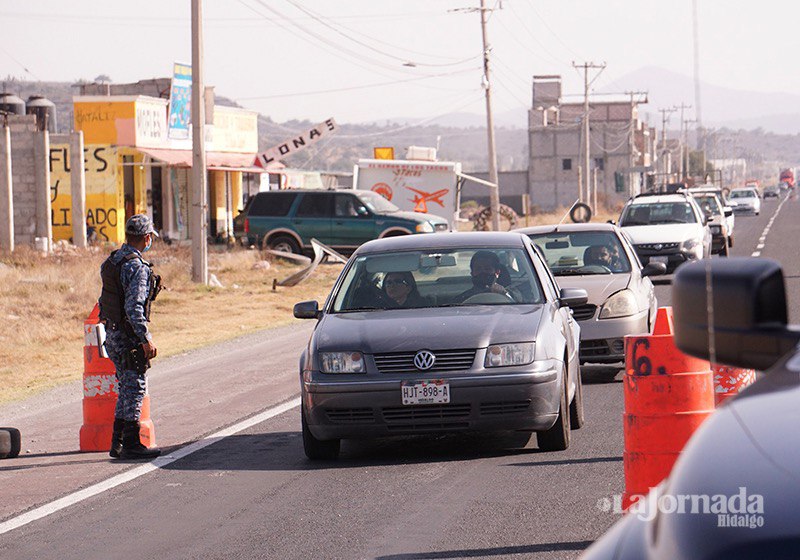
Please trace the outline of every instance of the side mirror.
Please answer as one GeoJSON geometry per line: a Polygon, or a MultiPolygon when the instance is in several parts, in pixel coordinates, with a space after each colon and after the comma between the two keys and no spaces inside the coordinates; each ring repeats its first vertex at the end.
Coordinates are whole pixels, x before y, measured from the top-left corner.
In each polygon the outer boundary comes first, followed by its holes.
{"type": "Polygon", "coordinates": [[[657,262],[650,262],[642,268],[641,273],[641,277],[658,276],[666,274],[667,270],[667,266],[665,263],[657,262]]]}
{"type": "Polygon", "coordinates": [[[787,326],[787,306],[783,273],[777,261],[761,258],[729,258],[699,261],[682,266],[678,271],[673,282],[673,306],[676,346],[685,353],[704,359],[710,359],[709,326],[712,330],[716,362],[737,367],[767,370],[795,347],[800,339],[800,330],[787,326]],[[711,290],[713,316],[709,325],[708,294],[711,290]],[[705,283],[710,276],[710,287],[705,283]]]}
{"type": "Polygon", "coordinates": [[[561,288],[559,294],[559,303],[561,307],[567,307],[565,306],[573,307],[585,304],[588,302],[588,294],[586,290],[578,288],[561,288]]]}
{"type": "Polygon", "coordinates": [[[616,225],[616,221],[612,219],[608,220],[607,219],[607,223],[614,225],[616,225]]]}
{"type": "Polygon", "coordinates": [[[310,301],[305,301],[295,304],[293,311],[294,317],[300,319],[318,319],[322,314],[318,307],[318,303],[315,299],[310,301]]]}
{"type": "Polygon", "coordinates": [[[729,217],[733,215],[733,210],[731,207],[727,206],[723,208],[724,214],[725,217],[729,217]]]}

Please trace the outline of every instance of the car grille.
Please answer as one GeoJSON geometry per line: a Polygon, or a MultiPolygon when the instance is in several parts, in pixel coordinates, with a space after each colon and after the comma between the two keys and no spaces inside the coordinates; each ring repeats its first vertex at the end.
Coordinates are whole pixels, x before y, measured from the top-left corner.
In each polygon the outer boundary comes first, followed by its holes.
{"type": "MultiPolygon", "coordinates": [[[[458,350],[446,350],[432,351],[436,357],[433,367],[424,371],[428,373],[468,370],[472,368],[476,353],[476,349],[460,349],[458,350]]],[[[414,357],[417,352],[399,352],[391,353],[374,354],[374,359],[379,372],[384,373],[407,373],[419,371],[414,364],[414,357]]]]}
{"type": "Polygon", "coordinates": [[[652,251],[658,252],[669,251],[673,251],[679,247],[679,243],[675,242],[669,243],[656,243],[638,244],[635,246],[637,250],[652,251]]]}
{"type": "Polygon", "coordinates": [[[580,321],[587,320],[593,318],[596,312],[597,306],[592,304],[584,304],[572,308],[573,316],[576,320],[580,321]]]}
{"type": "Polygon", "coordinates": [[[335,409],[327,409],[326,414],[329,422],[333,424],[370,424],[374,422],[374,414],[372,408],[337,408],[335,409]]]}
{"type": "Polygon", "coordinates": [[[463,428],[468,427],[468,419],[471,412],[471,405],[467,404],[454,405],[434,406],[427,405],[423,406],[389,407],[382,409],[382,414],[388,429],[396,431],[422,431],[442,429],[463,428]]]}
{"type": "Polygon", "coordinates": [[[525,401],[493,402],[481,403],[480,408],[480,412],[481,416],[490,416],[511,414],[526,411],[529,407],[531,403],[531,400],[523,400],[525,401]]]}
{"type": "Polygon", "coordinates": [[[581,340],[580,345],[580,357],[585,358],[608,356],[612,354],[620,354],[624,352],[624,343],[623,339],[600,339],[596,340],[581,340]]]}

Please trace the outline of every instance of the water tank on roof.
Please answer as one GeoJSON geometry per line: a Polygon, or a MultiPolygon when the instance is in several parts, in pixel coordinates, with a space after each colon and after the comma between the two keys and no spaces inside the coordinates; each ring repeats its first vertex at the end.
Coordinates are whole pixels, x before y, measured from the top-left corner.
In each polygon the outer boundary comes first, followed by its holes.
{"type": "Polygon", "coordinates": [[[0,93],[0,113],[23,115],[25,114],[25,103],[22,99],[11,93],[0,93]]]}
{"type": "Polygon", "coordinates": [[[57,132],[57,128],[56,107],[54,103],[40,95],[31,95],[28,99],[26,109],[26,114],[34,114],[37,118],[37,125],[40,130],[46,129],[51,133],[57,132]]]}

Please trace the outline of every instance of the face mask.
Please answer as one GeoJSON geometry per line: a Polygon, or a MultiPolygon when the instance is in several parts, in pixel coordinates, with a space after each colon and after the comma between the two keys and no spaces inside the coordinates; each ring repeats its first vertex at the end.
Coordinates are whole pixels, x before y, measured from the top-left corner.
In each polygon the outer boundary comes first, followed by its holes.
{"type": "Polygon", "coordinates": [[[143,251],[144,252],[146,252],[150,250],[152,245],[152,236],[151,236],[148,242],[143,251]]]}
{"type": "Polygon", "coordinates": [[[475,275],[472,275],[472,281],[474,286],[478,288],[490,288],[494,283],[497,277],[495,273],[491,272],[492,273],[483,273],[475,275]]]}

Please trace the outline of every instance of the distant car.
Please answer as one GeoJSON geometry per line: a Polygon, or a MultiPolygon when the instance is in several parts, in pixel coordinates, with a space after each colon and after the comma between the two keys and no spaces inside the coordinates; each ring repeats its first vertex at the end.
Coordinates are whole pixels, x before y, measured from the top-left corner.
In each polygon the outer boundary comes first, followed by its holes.
{"type": "Polygon", "coordinates": [[[800,485],[797,480],[797,467],[800,463],[800,433],[797,428],[800,386],[798,382],[800,327],[787,325],[787,306],[784,279],[777,262],[761,258],[714,259],[706,265],[690,264],[676,273],[673,294],[675,341],[679,349],[694,356],[738,367],[765,371],[761,379],[728,401],[700,426],[683,449],[667,478],[629,511],[584,553],[582,560],[663,560],[686,559],[709,560],[734,559],[738,560],[797,559],[800,555],[800,485]],[[709,325],[707,296],[712,293],[713,317],[709,325]],[[709,344],[709,333],[715,333],[713,344],[709,344]]]}
{"type": "Polygon", "coordinates": [[[722,207],[728,231],[729,238],[731,242],[731,248],[734,235],[735,225],[735,216],[729,200],[729,196],[730,190],[721,188],[711,184],[701,185],[689,188],[687,192],[693,196],[697,196],[700,194],[714,194],[722,207]]]}
{"type": "Polygon", "coordinates": [[[692,196],[685,193],[666,194],[656,193],[645,193],[630,199],[622,210],[619,223],[632,242],[642,264],[655,263],[662,263],[666,265],[668,273],[672,273],[677,267],[686,262],[708,258],[711,253],[712,236],[706,218],[692,196]]]}
{"type": "Polygon", "coordinates": [[[738,213],[752,213],[756,215],[760,215],[761,205],[761,198],[757,190],[751,187],[733,189],[730,194],[730,200],[733,210],[738,213]]]}
{"type": "Polygon", "coordinates": [[[662,274],[667,270],[664,263],[651,263],[643,268],[632,246],[620,228],[610,224],[598,223],[584,223],[550,226],[538,226],[514,230],[527,235],[541,250],[560,287],[585,289],[589,297],[587,304],[573,308],[573,314],[581,328],[580,363],[616,363],[624,360],[624,336],[651,332],[657,309],[657,301],[653,284],[648,277],[662,274]],[[611,261],[597,260],[598,248],[605,248],[611,261]]]}
{"type": "Polygon", "coordinates": [[[726,212],[732,218],[733,212],[731,208],[724,209],[721,205],[719,199],[715,193],[695,192],[690,189],[690,193],[698,204],[708,220],[708,225],[712,235],[712,254],[718,254],[724,257],[729,256],[729,248],[733,246],[733,237],[732,233],[729,229],[726,212]]]}
{"type": "Polygon", "coordinates": [[[244,224],[249,244],[295,253],[310,249],[312,238],[343,252],[351,252],[363,243],[374,239],[419,233],[430,233],[449,230],[449,224],[444,218],[430,214],[403,211],[377,193],[357,190],[298,190],[259,191],[253,198],[248,208],[244,224]]]}
{"type": "Polygon", "coordinates": [[[583,425],[583,407],[578,355],[580,329],[568,307],[587,303],[586,291],[558,287],[540,253],[526,236],[511,232],[472,232],[398,237],[368,242],[357,249],[349,260],[321,310],[315,300],[295,304],[294,317],[318,321],[300,363],[302,433],[305,453],[311,459],[330,459],[338,457],[341,439],[470,431],[536,431],[540,450],[565,450],[570,444],[570,431],[583,425]]]}
{"type": "MultiPolygon", "coordinates": [[[[764,199],[769,198],[779,198],[781,193],[783,189],[781,185],[770,185],[764,189],[763,196],[764,199]]],[[[785,187],[788,188],[788,185],[785,187]]]]}

